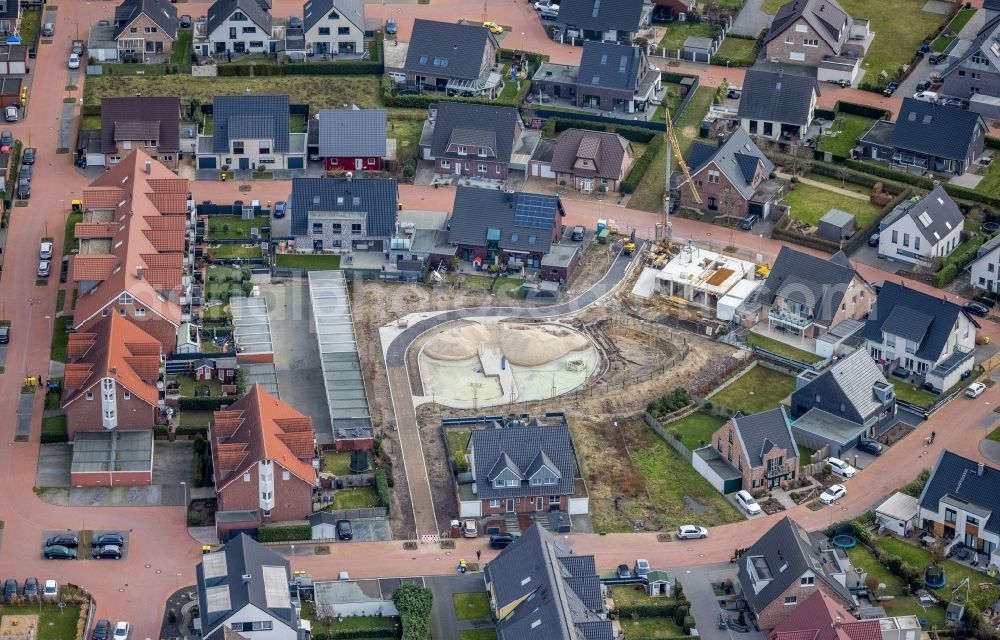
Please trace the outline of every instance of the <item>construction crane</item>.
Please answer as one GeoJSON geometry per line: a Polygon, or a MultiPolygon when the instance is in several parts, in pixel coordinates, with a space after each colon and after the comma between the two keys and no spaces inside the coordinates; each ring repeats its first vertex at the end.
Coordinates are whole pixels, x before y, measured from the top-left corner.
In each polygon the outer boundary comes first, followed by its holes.
{"type": "Polygon", "coordinates": [[[670,147],[666,152],[665,187],[664,202],[664,212],[665,218],[663,239],[668,245],[671,239],[671,225],[669,220],[670,204],[671,149],[676,158],[685,178],[684,182],[690,185],[693,200],[698,204],[702,204],[702,200],[694,184],[688,167],[683,157],[679,143],[674,132],[670,110],[664,107],[667,134],[670,147]]]}

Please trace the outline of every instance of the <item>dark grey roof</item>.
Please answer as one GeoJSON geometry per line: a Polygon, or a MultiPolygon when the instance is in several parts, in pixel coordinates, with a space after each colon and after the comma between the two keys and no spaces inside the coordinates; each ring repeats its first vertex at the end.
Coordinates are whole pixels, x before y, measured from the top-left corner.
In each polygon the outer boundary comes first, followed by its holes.
{"type": "Polygon", "coordinates": [[[208,635],[231,616],[248,605],[252,605],[282,621],[293,629],[297,629],[297,616],[288,598],[287,584],[291,576],[289,562],[279,555],[243,533],[228,543],[219,551],[205,556],[196,568],[198,598],[203,634],[208,635]],[[288,601],[288,606],[273,606],[274,600],[269,604],[263,569],[265,567],[282,567],[284,571],[284,598],[279,598],[282,605],[288,601]],[[228,600],[228,607],[210,606],[206,591],[217,587],[227,587],[217,590],[229,595],[216,598],[212,597],[211,601],[224,605],[228,600]],[[218,570],[224,570],[224,575],[217,575],[218,570]]]}
{"type": "Polygon", "coordinates": [[[756,145],[745,130],[738,127],[717,147],[700,143],[692,145],[688,161],[692,175],[699,173],[710,163],[714,163],[719,169],[739,191],[744,199],[750,199],[755,191],[753,180],[760,166],[766,179],[774,169],[774,165],[756,145]]]}
{"type": "Polygon", "coordinates": [[[585,30],[602,31],[614,30],[628,32],[635,32],[639,29],[644,7],[644,0],[564,0],[560,3],[559,22],[585,30]]]}
{"type": "Polygon", "coordinates": [[[484,52],[491,41],[494,48],[498,47],[496,39],[486,28],[478,24],[462,24],[454,22],[443,22],[421,19],[415,19],[404,65],[405,71],[437,76],[470,80],[477,80],[482,73],[484,52]]]}
{"type": "Polygon", "coordinates": [[[969,511],[989,511],[991,514],[985,524],[986,530],[996,534],[1000,533],[1000,470],[983,464],[981,476],[978,463],[947,450],[943,450],[940,455],[924,488],[918,501],[921,508],[938,512],[940,499],[948,497],[950,502],[965,502],[975,507],[969,511]]]}
{"type": "Polygon", "coordinates": [[[437,109],[430,154],[434,157],[444,156],[453,133],[456,128],[468,131],[473,129],[494,134],[497,146],[496,151],[496,159],[507,164],[510,160],[517,130],[518,110],[513,108],[452,102],[443,102],[431,107],[437,109]]]}
{"type": "MultiPolygon", "coordinates": [[[[228,153],[231,139],[262,137],[273,140],[274,152],[285,153],[289,152],[289,97],[285,95],[251,95],[216,96],[213,101],[213,119],[214,127],[212,148],[214,153],[228,153]]],[[[257,0],[251,0],[254,5],[257,0]]]]}
{"type": "Polygon", "coordinates": [[[574,470],[573,450],[568,426],[564,424],[548,424],[531,421],[527,423],[497,428],[490,428],[473,431],[469,446],[474,464],[475,480],[478,498],[485,499],[527,496],[569,495],[574,493],[574,470]],[[556,485],[530,486],[528,472],[540,451],[544,453],[557,472],[556,485]],[[518,487],[495,488],[491,480],[506,465],[522,479],[518,487]]]}
{"type": "Polygon", "coordinates": [[[180,103],[178,97],[133,97],[103,98],[101,104],[101,152],[110,153],[116,149],[115,141],[121,139],[135,140],[140,138],[127,138],[120,130],[125,123],[140,122],[153,127],[156,132],[154,137],[158,142],[158,150],[163,151],[178,151],[180,135],[180,103]]]}
{"type": "Polygon", "coordinates": [[[766,280],[757,293],[757,300],[770,305],[778,295],[791,301],[801,303],[811,310],[816,321],[829,326],[840,305],[849,284],[857,274],[841,251],[827,260],[797,251],[786,246],[782,246],[766,280]]]}
{"type": "MultiPolygon", "coordinates": [[[[995,73],[1000,70],[1000,56],[993,51],[993,45],[1000,40],[1000,16],[995,16],[980,29],[975,38],[959,55],[956,47],[950,53],[949,67],[940,75],[947,77],[962,67],[966,67],[971,70],[987,70],[995,73]],[[967,67],[965,63],[972,55],[978,53],[987,60],[990,68],[986,69],[976,63],[970,63],[967,67]]],[[[994,10],[1000,10],[1000,0],[997,0],[994,10]]],[[[983,8],[989,8],[985,3],[983,8]]]]}
{"type": "Polygon", "coordinates": [[[499,190],[461,186],[457,189],[450,223],[449,242],[454,245],[486,246],[488,233],[496,231],[500,248],[507,250],[546,253],[550,250],[554,226],[559,215],[560,204],[557,196],[543,195],[520,192],[509,194],[499,190]]]}
{"type": "Polygon", "coordinates": [[[623,162],[625,158],[625,152],[629,145],[628,141],[616,133],[577,129],[567,129],[561,133],[556,143],[551,160],[551,167],[553,171],[572,174],[583,177],[599,177],[617,180],[623,177],[623,162]],[[593,168],[584,168],[576,165],[578,158],[585,158],[593,164],[593,168]]]}
{"type": "Polygon", "coordinates": [[[880,227],[885,230],[903,217],[911,218],[918,231],[931,246],[935,246],[955,230],[964,227],[964,217],[959,207],[944,189],[942,185],[938,185],[923,198],[918,198],[903,202],[887,215],[880,227]]]}
{"type": "Polygon", "coordinates": [[[633,91],[637,90],[639,78],[646,71],[643,61],[642,51],[639,47],[611,42],[596,42],[588,41],[584,43],[577,83],[582,86],[590,86],[616,90],[633,91]]]}
{"type": "Polygon", "coordinates": [[[20,2],[17,0],[7,0],[4,4],[0,5],[0,19],[15,20],[18,18],[20,7],[20,2]]]}
{"type": "Polygon", "coordinates": [[[394,233],[398,206],[398,185],[395,179],[373,178],[323,178],[297,177],[292,180],[290,204],[292,223],[292,234],[298,236],[307,235],[309,230],[309,212],[362,212],[367,215],[368,237],[389,238],[394,233]]]}
{"type": "Polygon", "coordinates": [[[272,17],[259,0],[216,0],[209,8],[207,15],[207,32],[210,34],[220,26],[238,9],[251,21],[263,30],[268,37],[271,33],[272,17]]]}
{"type": "Polygon", "coordinates": [[[333,12],[346,19],[361,31],[365,31],[364,0],[308,0],[304,6],[303,30],[308,31],[320,21],[333,12]]]}
{"type": "Polygon", "coordinates": [[[814,91],[817,97],[820,93],[817,81],[810,77],[788,73],[767,71],[760,69],[749,69],[745,74],[742,93],[737,114],[740,118],[759,119],[791,124],[808,125],[811,119],[810,109],[814,91]]]}
{"type": "Polygon", "coordinates": [[[789,422],[783,407],[777,409],[746,416],[738,415],[733,417],[732,421],[741,440],[748,461],[752,468],[763,466],[763,455],[775,446],[782,448],[787,451],[786,458],[799,457],[798,450],[793,438],[789,422]]]}
{"type": "MultiPolygon", "coordinates": [[[[787,515],[777,523],[754,543],[738,560],[738,576],[744,596],[755,612],[761,612],[793,584],[807,571],[813,572],[819,580],[823,582],[829,591],[839,596],[845,605],[852,603],[852,596],[845,587],[826,571],[827,565],[821,561],[816,548],[804,530],[787,515]],[[756,589],[747,565],[755,566],[758,577],[770,576],[770,581],[756,589]]],[[[758,587],[763,581],[757,580],[758,587]]]]}
{"type": "Polygon", "coordinates": [[[815,378],[795,391],[792,398],[793,411],[797,412],[800,407],[822,409],[833,415],[861,424],[883,408],[883,404],[876,396],[874,390],[876,386],[890,387],[877,363],[871,358],[866,349],[858,349],[835,363],[815,378]]]}
{"type": "Polygon", "coordinates": [[[499,640],[592,640],[611,640],[613,636],[612,623],[594,612],[604,610],[593,556],[576,556],[559,547],[551,534],[538,524],[534,524],[517,540],[486,565],[485,576],[494,593],[496,611],[517,603],[509,614],[496,623],[499,640]]]}
{"type": "Polygon", "coordinates": [[[781,35],[799,18],[803,18],[813,29],[833,50],[835,55],[840,55],[842,47],[849,37],[853,21],[843,8],[833,0],[792,0],[779,8],[772,21],[765,43],[781,35]]]}
{"type": "Polygon", "coordinates": [[[553,158],[555,146],[555,141],[547,139],[540,139],[532,155],[531,160],[541,162],[551,162],[553,158]]]}
{"type": "MultiPolygon", "coordinates": [[[[176,40],[179,21],[176,7],[168,0],[123,0],[123,2],[115,8],[115,24],[114,38],[118,39],[124,31],[139,15],[144,14],[151,20],[172,40],[176,40]]],[[[8,5],[17,5],[16,0],[9,0],[8,5]]]]}
{"type": "Polygon", "coordinates": [[[919,358],[936,362],[945,350],[960,315],[964,313],[960,306],[939,296],[933,296],[891,281],[885,281],[877,297],[865,327],[865,339],[881,345],[884,340],[883,334],[901,330],[905,334],[900,337],[923,335],[915,355],[919,358]]]}
{"type": "Polygon", "coordinates": [[[1000,0],[984,0],[983,4],[983,8],[989,10],[995,10],[1000,11],[1000,0]]]}
{"type": "Polygon", "coordinates": [[[363,156],[384,158],[386,154],[386,128],[387,116],[384,110],[348,109],[331,109],[319,111],[319,154],[323,157],[359,157],[363,156]]]}
{"type": "Polygon", "coordinates": [[[936,157],[959,160],[966,159],[980,126],[984,132],[987,127],[981,116],[975,112],[956,107],[935,104],[912,98],[904,98],[893,131],[891,142],[893,147],[936,157]]]}

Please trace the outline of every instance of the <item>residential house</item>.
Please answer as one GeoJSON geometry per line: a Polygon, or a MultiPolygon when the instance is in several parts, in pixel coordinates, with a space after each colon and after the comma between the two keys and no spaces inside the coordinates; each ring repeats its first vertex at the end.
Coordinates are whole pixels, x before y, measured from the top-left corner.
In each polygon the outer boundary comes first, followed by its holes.
{"type": "Polygon", "coordinates": [[[317,56],[336,55],[361,55],[365,50],[364,42],[365,26],[364,0],[308,0],[304,6],[304,19],[303,24],[307,52],[317,56]]]}
{"type": "Polygon", "coordinates": [[[468,446],[468,458],[475,490],[466,492],[458,487],[461,517],[476,518],[514,514],[542,516],[551,512],[574,515],[587,513],[589,501],[581,482],[577,485],[577,464],[570,431],[565,416],[546,415],[544,421],[537,418],[490,422],[486,428],[473,430],[468,446]]]}
{"type": "Polygon", "coordinates": [[[125,316],[159,341],[165,354],[174,354],[177,342],[177,329],[191,319],[193,244],[188,242],[187,229],[190,223],[189,181],[178,177],[139,148],[84,188],[82,199],[84,214],[74,231],[79,250],[71,262],[70,279],[78,285],[78,296],[73,325],[77,331],[90,331],[101,319],[113,314],[125,316]]]}
{"type": "Polygon", "coordinates": [[[431,106],[431,117],[425,125],[420,141],[421,159],[434,161],[436,174],[456,176],[465,176],[502,181],[507,179],[515,148],[524,129],[517,108],[450,102],[443,102],[431,106]]]}
{"type": "Polygon", "coordinates": [[[795,479],[799,464],[799,452],[791,431],[790,423],[783,407],[747,416],[737,413],[712,435],[709,443],[693,452],[693,467],[721,492],[727,494],[744,489],[755,495],[761,495],[775,488],[785,488],[795,479]],[[737,473],[721,474],[714,470],[720,463],[737,473]]]}
{"type": "MultiPolygon", "coordinates": [[[[484,189],[459,186],[456,193],[452,214],[449,220],[448,240],[461,260],[471,262],[485,268],[492,263],[518,270],[522,268],[539,269],[542,261],[558,238],[562,206],[558,196],[484,189]]],[[[552,274],[547,271],[541,275],[546,279],[568,279],[571,274],[566,273],[552,274]]]]}
{"type": "Polygon", "coordinates": [[[765,58],[774,62],[797,64],[817,68],[817,80],[853,83],[858,79],[861,63],[875,35],[870,29],[866,19],[854,19],[834,0],[791,0],[779,8],[773,19],[763,45],[765,58]]]}
{"type": "Polygon", "coordinates": [[[754,300],[760,306],[743,315],[742,319],[744,326],[751,326],[766,320],[768,330],[780,325],[786,333],[800,334],[805,338],[820,338],[840,322],[850,319],[860,321],[868,314],[874,301],[874,293],[870,286],[854,269],[842,251],[826,259],[816,257],[783,245],[764,283],[758,291],[754,300]]]}
{"type": "Polygon", "coordinates": [[[883,638],[881,621],[874,619],[859,620],[835,599],[828,596],[821,589],[815,592],[796,605],[790,614],[768,634],[767,640],[801,640],[806,637],[812,640],[889,640],[883,638]]]}
{"type": "Polygon", "coordinates": [[[180,102],[178,97],[153,97],[136,96],[132,97],[102,98],[101,105],[100,154],[87,154],[88,166],[95,164],[106,166],[117,164],[134,149],[142,148],[144,152],[165,166],[173,170],[177,169],[180,149],[180,102]]]}
{"type": "Polygon", "coordinates": [[[213,380],[217,380],[226,385],[234,385],[236,381],[236,373],[240,369],[235,356],[223,356],[219,357],[203,358],[192,361],[192,372],[195,379],[199,381],[213,380]]]}
{"type": "Polygon", "coordinates": [[[859,140],[859,153],[864,157],[888,164],[895,169],[910,172],[940,174],[963,174],[983,155],[987,125],[981,115],[969,110],[905,97],[896,122],[877,121],[859,140]]]}
{"type": "Polygon", "coordinates": [[[1000,291],[1000,253],[1000,234],[983,244],[977,252],[977,258],[970,264],[971,283],[973,287],[991,294],[995,294],[1000,291]]]}
{"type": "Polygon", "coordinates": [[[787,72],[783,69],[774,70],[752,68],[746,71],[737,116],[743,129],[750,133],[768,139],[789,142],[798,142],[805,138],[809,125],[813,122],[817,99],[820,94],[819,85],[814,77],[787,72]]]}
{"type": "Polygon", "coordinates": [[[20,3],[16,0],[0,0],[0,33],[9,34],[13,34],[18,25],[19,19],[20,3]]]}
{"type": "Polygon", "coordinates": [[[552,158],[549,164],[549,171],[559,185],[564,185],[583,193],[591,193],[595,191],[616,192],[635,160],[632,147],[629,141],[615,133],[578,129],[567,129],[560,134],[554,145],[552,158]]]}
{"type": "Polygon", "coordinates": [[[674,188],[679,194],[679,206],[686,209],[706,212],[738,219],[754,212],[764,219],[769,217],[771,206],[777,203],[783,191],[782,183],[768,179],[775,167],[749,136],[743,128],[736,128],[716,146],[695,140],[690,149],[687,160],[693,184],[697,190],[702,202],[696,203],[690,184],[674,188]]]}
{"type": "Polygon", "coordinates": [[[653,8],[649,0],[619,0],[612,2],[597,0],[561,0],[558,18],[556,22],[561,28],[558,34],[561,42],[576,43],[582,41],[607,41],[629,43],[637,37],[641,29],[649,25],[653,8]]]}
{"type": "Polygon", "coordinates": [[[996,17],[1000,16],[1000,0],[984,0],[983,5],[986,23],[990,23],[996,17]]]}
{"type": "Polygon", "coordinates": [[[542,63],[532,78],[531,95],[547,95],[559,99],[569,99],[575,107],[596,109],[607,112],[633,113],[645,111],[651,106],[662,89],[661,73],[656,66],[650,64],[646,53],[641,47],[611,42],[584,42],[580,66],[542,63]]]}
{"type": "Polygon", "coordinates": [[[894,386],[887,381],[880,367],[863,348],[839,359],[821,372],[808,369],[799,374],[796,380],[796,388],[791,397],[792,430],[798,443],[816,450],[829,446],[829,455],[836,457],[853,448],[863,439],[874,439],[896,424],[896,399],[894,386]]]}
{"type": "Polygon", "coordinates": [[[561,547],[552,535],[536,524],[486,565],[484,576],[492,613],[495,620],[498,640],[577,640],[581,638],[611,640],[617,633],[608,617],[605,591],[597,574],[594,556],[573,554],[571,550],[561,547]]]}
{"type": "Polygon", "coordinates": [[[387,143],[386,132],[387,116],[385,110],[363,109],[325,109],[318,113],[318,136],[316,153],[323,161],[326,170],[338,170],[356,172],[367,171],[382,171],[387,154],[386,147],[387,143]]]}
{"type": "Polygon", "coordinates": [[[495,35],[482,25],[415,19],[402,71],[405,76],[405,86],[417,89],[445,92],[449,95],[498,97],[503,88],[503,79],[496,64],[496,60],[499,44],[495,35]]]}
{"type": "MultiPolygon", "coordinates": [[[[117,43],[119,61],[128,62],[144,62],[153,60],[157,61],[169,57],[178,35],[179,23],[176,7],[168,0],[124,0],[115,8],[113,40],[117,43]]],[[[7,0],[13,4],[15,0],[7,0]]]]}
{"type": "Polygon", "coordinates": [[[997,548],[1000,543],[1000,470],[964,457],[947,450],[942,450],[918,499],[919,507],[918,518],[922,529],[946,541],[947,547],[958,544],[977,550],[981,554],[979,565],[984,568],[1000,564],[1000,555],[997,548]]]}
{"type": "Polygon", "coordinates": [[[866,324],[864,336],[870,356],[889,369],[901,367],[922,378],[924,383],[939,392],[949,389],[959,382],[964,374],[972,369],[974,362],[975,335],[978,325],[959,304],[947,300],[945,296],[933,296],[887,279],[883,284],[866,324]]]}
{"type": "Polygon", "coordinates": [[[311,419],[255,384],[244,396],[225,409],[215,412],[209,428],[213,466],[219,511],[257,511],[259,523],[303,520],[313,512],[313,491],[318,485],[315,437],[311,419]]]}
{"type": "Polygon", "coordinates": [[[295,640],[302,637],[300,629],[301,625],[289,585],[293,583],[289,561],[245,534],[239,534],[219,550],[204,554],[196,567],[196,585],[198,596],[198,613],[202,638],[206,640],[236,640],[243,638],[258,640],[295,640]]]}
{"type": "Polygon", "coordinates": [[[212,112],[213,131],[199,136],[197,143],[197,169],[202,170],[265,171],[304,170],[308,143],[306,131],[291,133],[291,109],[300,107],[290,105],[288,95],[265,95],[246,94],[238,95],[217,96],[213,99],[212,112]]]}
{"type": "Polygon", "coordinates": [[[292,227],[291,232],[295,239],[294,249],[306,252],[331,252],[349,254],[355,251],[383,252],[389,250],[389,239],[394,235],[398,206],[398,185],[395,179],[371,178],[361,179],[347,178],[293,178],[290,204],[292,227]]]}
{"type": "Polygon", "coordinates": [[[678,20],[681,14],[685,14],[691,11],[697,4],[695,0],[653,0],[653,9],[651,15],[651,20],[662,22],[678,20]]]}
{"type": "Polygon", "coordinates": [[[67,417],[67,431],[71,441],[78,431],[125,429],[152,429],[155,424],[158,410],[165,406],[162,391],[162,348],[158,340],[147,333],[138,325],[117,314],[111,314],[93,325],[90,330],[69,333],[67,348],[67,362],[63,378],[63,390],[61,406],[67,417]]]}
{"type": "Polygon", "coordinates": [[[270,52],[272,29],[272,17],[269,11],[269,3],[261,0],[216,0],[208,9],[204,41],[200,41],[197,46],[202,56],[253,53],[262,54],[270,52]]]}
{"type": "Polygon", "coordinates": [[[845,552],[837,547],[824,548],[818,540],[811,539],[804,529],[787,515],[764,534],[737,559],[738,578],[749,614],[760,630],[770,630],[777,627],[794,612],[797,604],[804,602],[817,591],[821,591],[839,606],[846,609],[853,608],[853,597],[849,590],[851,575],[855,573],[845,552]]]}
{"type": "Polygon", "coordinates": [[[987,20],[974,39],[968,46],[954,48],[949,58],[948,66],[941,74],[941,86],[938,94],[964,99],[968,99],[978,94],[1000,98],[1000,20],[990,17],[990,10],[986,8],[987,20]]]}
{"type": "Polygon", "coordinates": [[[958,206],[940,184],[922,198],[916,196],[898,205],[879,223],[879,236],[878,253],[880,257],[926,266],[935,258],[945,258],[961,243],[964,217],[958,206]]]}

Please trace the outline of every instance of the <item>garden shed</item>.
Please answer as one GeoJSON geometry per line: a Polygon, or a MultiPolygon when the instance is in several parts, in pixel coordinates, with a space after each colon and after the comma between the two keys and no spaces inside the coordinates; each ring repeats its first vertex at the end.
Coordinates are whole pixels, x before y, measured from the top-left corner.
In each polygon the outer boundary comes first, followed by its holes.
{"type": "Polygon", "coordinates": [[[917,498],[897,491],[876,508],[876,518],[881,526],[892,533],[903,536],[913,529],[917,522],[918,504],[917,498]]]}
{"type": "Polygon", "coordinates": [[[820,219],[817,233],[821,238],[835,242],[848,239],[853,236],[856,230],[856,223],[854,215],[836,208],[832,208],[820,219]]]}
{"type": "Polygon", "coordinates": [[[686,38],[683,46],[682,55],[684,59],[700,62],[709,63],[714,50],[714,42],[711,38],[696,36],[690,36],[686,38]]]}
{"type": "Polygon", "coordinates": [[[672,594],[668,571],[661,570],[651,570],[646,577],[646,592],[651,597],[664,597],[672,594]]]}

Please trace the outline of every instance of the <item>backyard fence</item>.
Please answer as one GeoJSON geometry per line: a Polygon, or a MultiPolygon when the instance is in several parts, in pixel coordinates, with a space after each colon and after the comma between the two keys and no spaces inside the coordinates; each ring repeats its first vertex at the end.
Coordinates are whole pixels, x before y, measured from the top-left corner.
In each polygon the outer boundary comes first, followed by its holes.
{"type": "Polygon", "coordinates": [[[640,414],[645,423],[665,440],[676,452],[690,464],[692,460],[693,453],[682,443],[676,438],[648,412],[644,411],[640,414]]]}

